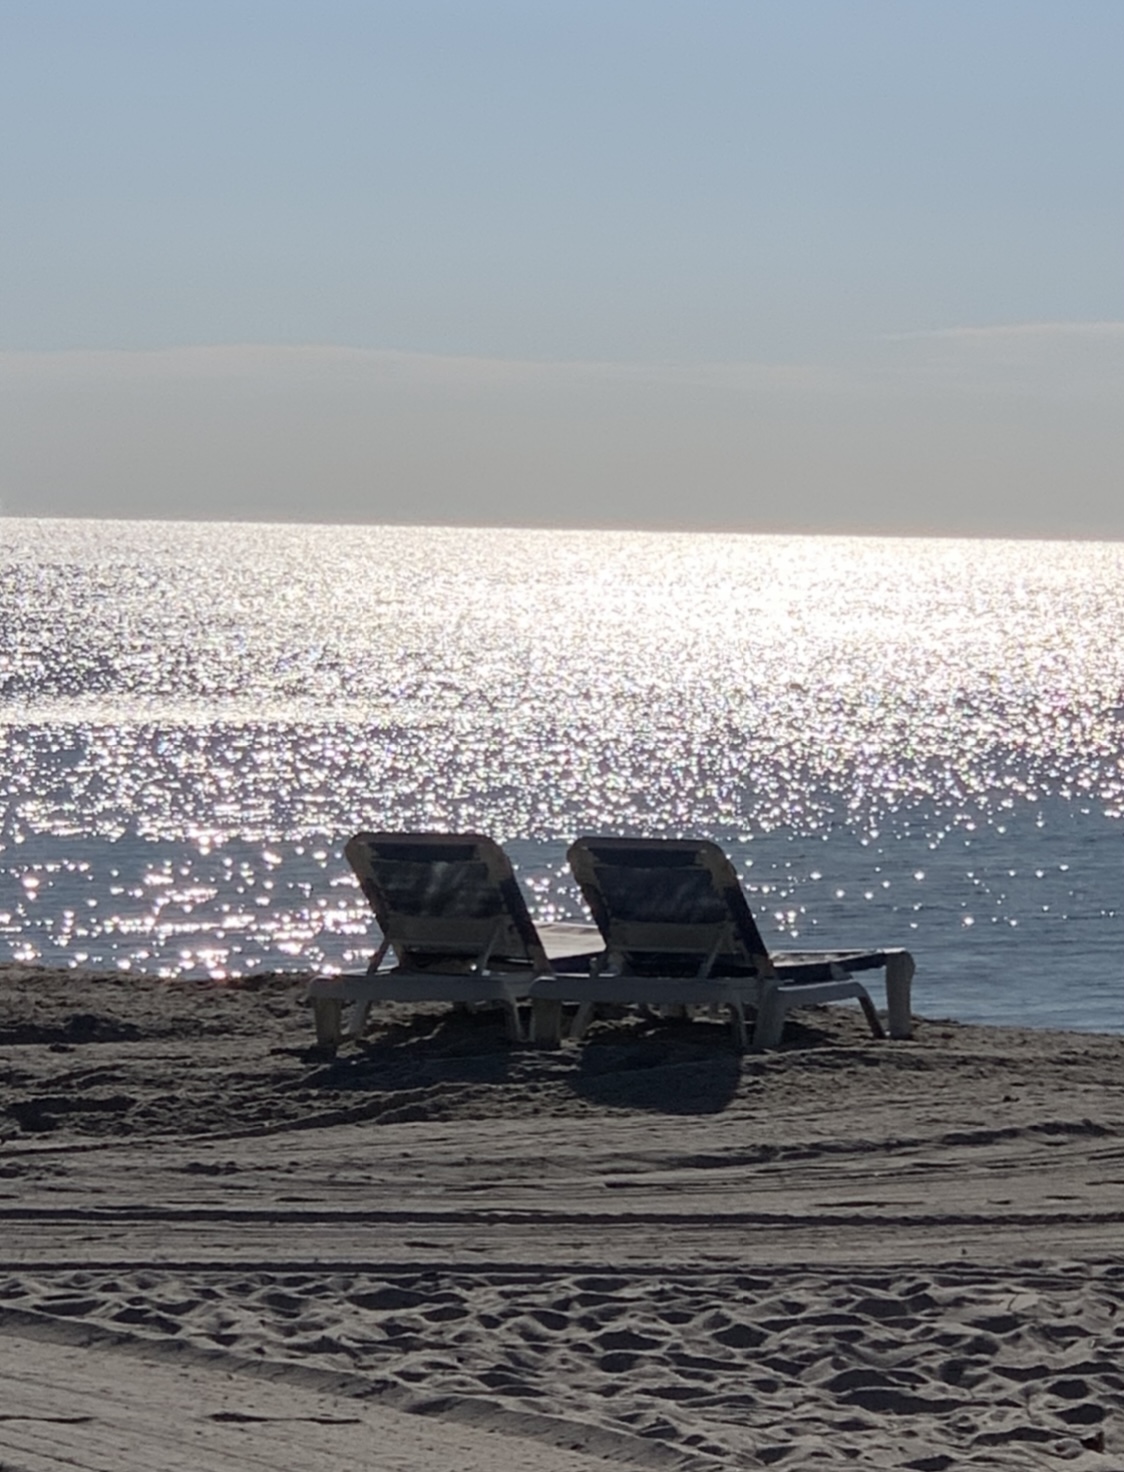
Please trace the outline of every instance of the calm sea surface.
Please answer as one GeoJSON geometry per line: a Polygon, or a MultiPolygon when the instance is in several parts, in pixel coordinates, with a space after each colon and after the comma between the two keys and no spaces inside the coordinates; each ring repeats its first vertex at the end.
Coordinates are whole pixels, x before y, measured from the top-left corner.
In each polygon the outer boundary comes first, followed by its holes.
{"type": "Polygon", "coordinates": [[[1124,1031],[1124,545],[395,528],[246,526],[0,519],[0,959],[187,976],[364,965],[373,931],[340,852],[359,827],[474,829],[507,843],[535,914],[544,920],[581,914],[563,859],[567,842],[581,832],[707,836],[724,843],[738,866],[764,930],[779,946],[908,945],[918,958],[917,1008],[926,1015],[1124,1031]]]}

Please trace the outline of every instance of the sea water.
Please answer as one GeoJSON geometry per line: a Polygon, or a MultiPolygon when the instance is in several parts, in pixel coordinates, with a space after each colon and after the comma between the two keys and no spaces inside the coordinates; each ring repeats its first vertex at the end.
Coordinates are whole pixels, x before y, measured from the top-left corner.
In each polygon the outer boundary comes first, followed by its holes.
{"type": "Polygon", "coordinates": [[[340,852],[358,829],[480,830],[506,843],[536,918],[581,916],[564,853],[578,833],[707,836],[731,853],[764,932],[775,948],[906,945],[917,956],[916,1007],[927,1016],[1124,1031],[1124,544],[31,520],[0,521],[0,960],[178,976],[232,976],[266,968],[329,970],[362,967],[373,947],[373,925],[340,852]]]}

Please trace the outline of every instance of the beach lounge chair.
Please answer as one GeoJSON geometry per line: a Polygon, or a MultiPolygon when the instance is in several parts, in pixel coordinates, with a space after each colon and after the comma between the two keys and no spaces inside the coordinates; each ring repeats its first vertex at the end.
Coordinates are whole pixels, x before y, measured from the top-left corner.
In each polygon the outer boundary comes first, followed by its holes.
{"type": "Polygon", "coordinates": [[[366,973],[314,978],[306,993],[313,1006],[318,1043],[331,1048],[362,1033],[371,1004],[380,1001],[445,1001],[462,1004],[498,1004],[506,1011],[511,1037],[522,1038],[523,1029],[518,1007],[535,977],[554,974],[557,967],[575,966],[588,973],[590,962],[601,950],[600,936],[594,926],[558,924],[535,928],[506,854],[493,840],[474,834],[360,832],[344,848],[383,935],[366,973]],[[343,1007],[352,1004],[346,1035],[343,1028],[343,1007]]]}
{"type": "Polygon", "coordinates": [[[755,1009],[754,1049],[774,1048],[780,1041],[785,1015],[792,1007],[857,998],[875,1037],[884,1033],[868,992],[852,973],[885,969],[890,1036],[911,1036],[910,985],[915,963],[905,950],[768,953],[731,862],[716,844],[706,841],[586,837],[569,849],[570,865],[605,943],[605,955],[586,978],[546,978],[531,989],[535,1006],[550,1000],[556,1009],[535,1019],[536,1032],[543,1041],[560,1002],[579,1005],[568,1035],[580,1037],[598,1003],[628,1003],[675,1007],[724,1006],[730,1011],[739,1047],[747,1046],[746,1006],[755,1009]]]}

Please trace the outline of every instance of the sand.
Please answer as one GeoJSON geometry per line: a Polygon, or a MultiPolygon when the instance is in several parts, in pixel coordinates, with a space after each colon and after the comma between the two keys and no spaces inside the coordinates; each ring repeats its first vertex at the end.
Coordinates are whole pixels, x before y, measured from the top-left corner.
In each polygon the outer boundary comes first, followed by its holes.
{"type": "Polygon", "coordinates": [[[720,1025],[629,1019],[597,1024],[584,1044],[549,1053],[509,1045],[498,1016],[383,1008],[369,1038],[331,1060],[316,1054],[301,978],[274,976],[234,985],[79,975],[0,966],[0,1469],[381,1469],[798,1468],[836,1464],[889,1468],[1124,1468],[1124,1039],[919,1021],[911,1043],[875,1043],[848,1007],[796,1013],[778,1053],[740,1058],[720,1025]]]}

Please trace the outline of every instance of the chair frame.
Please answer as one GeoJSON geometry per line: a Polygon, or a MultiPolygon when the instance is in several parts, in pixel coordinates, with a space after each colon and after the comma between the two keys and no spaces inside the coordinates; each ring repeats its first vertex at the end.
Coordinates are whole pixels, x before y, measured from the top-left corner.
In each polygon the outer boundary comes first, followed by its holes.
{"type": "Polygon", "coordinates": [[[477,834],[360,832],[348,841],[344,851],[383,934],[366,972],[313,977],[305,994],[313,1009],[317,1045],[330,1052],[363,1034],[372,1005],[386,1001],[442,1001],[472,1008],[496,1004],[504,1010],[509,1036],[519,1042],[528,1037],[518,1008],[536,978],[555,974],[555,966],[588,962],[602,948],[595,926],[567,925],[535,927],[506,853],[491,839],[477,834]],[[412,914],[394,901],[380,875],[380,864],[470,864],[484,871],[475,895],[488,901],[488,914],[412,914]],[[351,1011],[345,1028],[342,1009],[350,1004],[351,1011]]]}
{"type": "Polygon", "coordinates": [[[570,865],[605,941],[606,964],[592,968],[588,977],[555,976],[538,980],[531,989],[533,1009],[550,999],[552,1009],[533,1017],[533,1034],[548,1042],[560,1041],[562,1003],[578,1004],[567,1037],[581,1038],[599,1003],[627,1003],[672,1008],[723,1007],[729,1011],[736,1044],[743,1052],[749,1044],[746,1007],[757,1012],[751,1043],[754,1052],[778,1046],[787,1013],[794,1008],[845,999],[857,999],[874,1037],[886,1035],[866,987],[851,974],[857,970],[885,968],[889,1036],[908,1039],[912,1031],[910,991],[915,962],[906,950],[768,953],[731,862],[718,846],[708,841],[581,837],[569,850],[570,865]],[[607,900],[600,875],[601,864],[626,856],[673,859],[678,867],[697,867],[709,873],[712,892],[726,908],[721,918],[692,922],[622,918],[607,900]],[[659,975],[637,968],[637,960],[644,956],[700,958],[694,975],[659,975]]]}

